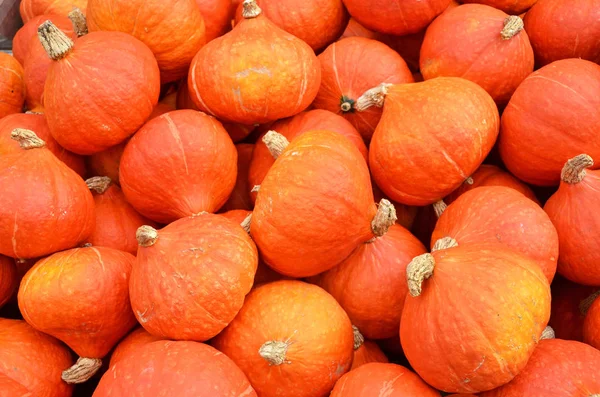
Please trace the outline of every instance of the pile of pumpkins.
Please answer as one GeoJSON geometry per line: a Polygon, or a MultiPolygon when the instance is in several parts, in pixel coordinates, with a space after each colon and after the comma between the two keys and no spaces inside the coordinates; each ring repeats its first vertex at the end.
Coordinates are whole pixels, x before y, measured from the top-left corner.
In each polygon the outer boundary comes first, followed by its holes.
{"type": "Polygon", "coordinates": [[[464,396],[501,397],[600,397],[600,169],[600,31],[600,0],[362,0],[20,0],[24,25],[14,38],[12,55],[0,53],[0,307],[0,397],[151,397],[155,396],[266,397],[464,396]]]}

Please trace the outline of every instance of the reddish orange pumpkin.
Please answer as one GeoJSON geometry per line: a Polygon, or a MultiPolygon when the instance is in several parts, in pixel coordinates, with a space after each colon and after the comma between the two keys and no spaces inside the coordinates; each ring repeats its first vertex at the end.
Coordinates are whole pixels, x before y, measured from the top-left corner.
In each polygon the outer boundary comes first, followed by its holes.
{"type": "Polygon", "coordinates": [[[347,315],[332,297],[319,287],[298,281],[284,280],[263,285],[253,290],[248,296],[239,314],[224,331],[213,340],[213,345],[233,360],[245,373],[253,387],[261,397],[283,396],[298,397],[321,396],[329,392],[340,377],[350,369],[353,355],[353,330],[347,315]]]}
{"type": "Polygon", "coordinates": [[[38,27],[47,20],[52,21],[59,29],[68,34],[73,31],[73,26],[71,20],[66,15],[47,14],[42,15],[37,15],[24,24],[16,33],[12,41],[12,47],[13,55],[21,65],[24,65],[25,60],[28,56],[31,46],[32,41],[34,41],[41,46],[37,34],[38,27]]]}
{"type": "Polygon", "coordinates": [[[585,315],[580,309],[581,303],[599,288],[596,287],[579,285],[561,277],[557,277],[552,284],[552,302],[551,315],[549,324],[553,329],[557,338],[568,340],[583,341],[583,327],[585,315]]]}
{"type": "Polygon", "coordinates": [[[24,79],[24,70],[20,63],[12,56],[4,52],[0,52],[0,96],[2,100],[0,103],[0,118],[14,113],[18,113],[22,111],[26,93],[24,79]]]}
{"type": "Polygon", "coordinates": [[[244,19],[230,32],[221,37],[210,42],[200,50],[192,62],[189,73],[188,80],[190,95],[199,109],[226,121],[249,125],[267,122],[294,115],[305,109],[311,104],[317,93],[321,78],[321,74],[317,59],[312,49],[305,42],[282,30],[262,14],[255,0],[248,0],[244,4],[244,19]]]}
{"type": "Polygon", "coordinates": [[[77,39],[75,44],[48,20],[40,26],[38,33],[43,46],[54,61],[48,71],[44,92],[44,106],[49,127],[54,138],[66,149],[79,154],[92,154],[104,150],[121,142],[134,133],[147,120],[158,100],[160,88],[158,67],[152,53],[143,43],[131,36],[120,32],[93,32],[77,39]]]}
{"type": "Polygon", "coordinates": [[[163,103],[159,102],[154,108],[152,112],[148,118],[148,120],[150,120],[166,113],[176,110],[175,107],[170,105],[171,104],[163,103]]]}
{"type": "Polygon", "coordinates": [[[253,186],[249,180],[249,172],[255,144],[236,144],[237,156],[237,180],[234,188],[226,203],[222,206],[221,211],[228,211],[238,209],[251,210],[253,207],[253,202],[250,193],[253,186]]]}
{"type": "Polygon", "coordinates": [[[179,110],[164,114],[146,123],[127,144],[120,162],[120,183],[128,202],[141,214],[157,222],[166,223],[204,211],[215,212],[227,201],[236,183],[237,167],[237,154],[236,149],[228,134],[217,120],[201,112],[189,110],[179,110]]]}
{"type": "Polygon", "coordinates": [[[546,66],[533,73],[523,81],[510,100],[502,116],[502,126],[499,142],[499,148],[502,159],[510,172],[520,179],[528,183],[544,186],[552,186],[559,184],[562,167],[568,159],[581,153],[586,153],[594,158],[600,158],[600,136],[597,132],[600,124],[600,114],[597,110],[600,106],[600,66],[591,62],[579,59],[565,59],[546,66]]]}
{"type": "Polygon", "coordinates": [[[14,260],[15,259],[0,255],[0,308],[10,300],[19,284],[20,279],[19,279],[17,271],[14,260]]]}
{"type": "Polygon", "coordinates": [[[363,365],[374,362],[381,363],[387,363],[389,360],[380,348],[375,342],[365,339],[356,326],[353,326],[354,336],[354,352],[352,364],[350,371],[351,371],[363,365]]]}
{"type": "Polygon", "coordinates": [[[109,367],[113,366],[124,357],[128,356],[133,351],[145,346],[153,342],[161,340],[161,338],[149,334],[142,326],[133,331],[118,344],[112,353],[111,356],[109,367]]]}
{"type": "Polygon", "coordinates": [[[204,19],[205,29],[205,33],[206,43],[226,33],[231,29],[233,16],[235,10],[234,6],[230,0],[195,0],[197,5],[199,8],[204,19]]]}
{"type": "Polygon", "coordinates": [[[331,45],[318,57],[321,65],[322,83],[314,103],[315,108],[325,109],[343,116],[353,124],[366,141],[370,140],[373,133],[381,116],[381,108],[371,108],[361,112],[356,110],[356,101],[365,91],[382,83],[397,84],[409,83],[413,82],[413,77],[404,60],[393,50],[381,42],[360,37],[349,37],[341,40],[331,45]]]}
{"type": "Polygon", "coordinates": [[[20,5],[20,14],[24,22],[27,22],[31,19],[39,15],[56,14],[63,16],[67,16],[75,6],[85,12],[88,0],[21,0],[20,5]]]}
{"type": "Polygon", "coordinates": [[[600,289],[585,299],[581,305],[581,310],[585,315],[585,320],[583,326],[583,342],[584,342],[600,350],[600,289]]]}
{"type": "Polygon", "coordinates": [[[387,36],[377,32],[368,29],[363,26],[353,18],[350,18],[346,28],[340,38],[355,37],[361,37],[380,41],[385,42],[384,40],[387,36]]]}
{"type": "Polygon", "coordinates": [[[103,175],[109,177],[112,181],[118,185],[120,185],[119,172],[121,158],[128,140],[121,143],[96,154],[86,157],[86,163],[90,176],[99,175],[103,175]]]}
{"type": "Polygon", "coordinates": [[[0,397],[33,397],[32,393],[29,392],[28,389],[17,382],[13,380],[6,375],[0,373],[0,397]]]}
{"type": "Polygon", "coordinates": [[[510,14],[521,14],[525,12],[535,4],[539,0],[462,0],[462,3],[475,3],[487,5],[503,11],[510,14]]]}

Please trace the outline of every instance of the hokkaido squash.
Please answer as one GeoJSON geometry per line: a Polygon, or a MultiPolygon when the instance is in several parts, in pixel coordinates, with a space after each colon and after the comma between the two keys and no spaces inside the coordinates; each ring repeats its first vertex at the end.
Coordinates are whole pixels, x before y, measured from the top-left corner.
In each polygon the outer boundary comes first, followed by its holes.
{"type": "Polygon", "coordinates": [[[205,41],[208,42],[216,38],[221,36],[230,30],[232,26],[232,21],[235,8],[231,0],[195,0],[200,10],[204,20],[205,30],[205,41]]]}
{"type": "Polygon", "coordinates": [[[550,289],[547,279],[534,261],[497,243],[493,244],[471,243],[437,251],[417,257],[408,265],[407,274],[409,293],[402,314],[400,329],[400,338],[404,352],[414,370],[430,385],[440,390],[451,393],[477,393],[495,388],[508,382],[525,367],[539,340],[550,316],[550,289]],[[446,325],[443,333],[439,328],[439,324],[446,325]]]}
{"type": "Polygon", "coordinates": [[[0,198],[0,253],[15,258],[35,258],[73,247],[88,238],[94,229],[95,218],[93,198],[86,185],[78,175],[44,147],[45,143],[30,130],[16,129],[10,135],[20,143],[21,150],[0,155],[0,185],[5,188],[0,198]]]}
{"type": "Polygon", "coordinates": [[[383,235],[396,219],[394,207],[387,200],[383,200],[378,209],[374,202],[368,168],[360,152],[351,141],[337,133],[326,131],[309,131],[296,138],[286,147],[284,137],[273,131],[263,137],[264,141],[283,141],[281,153],[262,182],[256,201],[250,231],[264,261],[279,273],[293,277],[313,276],[334,267],[352,253],[356,247],[376,236],[383,235]]]}
{"type": "Polygon", "coordinates": [[[317,93],[321,79],[318,61],[312,49],[304,42],[279,28],[262,13],[255,0],[245,0],[243,13],[244,19],[230,32],[210,42],[200,50],[192,62],[188,78],[188,85],[191,97],[200,110],[215,116],[222,120],[250,125],[258,123],[263,123],[294,115],[305,109],[311,104],[317,93]]]}
{"type": "Polygon", "coordinates": [[[553,329],[557,338],[568,340],[583,341],[583,326],[585,318],[585,313],[582,313],[581,308],[582,302],[593,294],[599,288],[591,286],[583,286],[572,282],[562,277],[557,277],[552,284],[552,294],[551,315],[549,324],[553,329]]]}
{"type": "Polygon", "coordinates": [[[331,393],[331,397],[353,397],[374,396],[376,395],[390,397],[414,396],[427,397],[440,397],[440,393],[428,385],[417,375],[405,367],[396,364],[378,363],[370,363],[348,373],[339,379],[331,393]]]}
{"type": "Polygon", "coordinates": [[[50,131],[55,139],[66,149],[79,154],[90,154],[97,153],[121,142],[134,133],[146,120],[157,103],[160,89],[159,72],[157,64],[151,52],[143,43],[131,36],[120,32],[93,32],[77,39],[75,44],[49,21],[45,21],[39,28],[38,35],[46,51],[54,61],[48,71],[44,91],[44,107],[50,131]]]}
{"type": "Polygon", "coordinates": [[[340,114],[352,123],[366,141],[369,141],[381,116],[381,109],[374,107],[361,112],[356,110],[356,101],[365,91],[382,83],[397,84],[409,83],[413,82],[412,75],[405,62],[396,52],[384,44],[374,40],[360,37],[349,37],[332,44],[318,57],[320,62],[322,79],[321,86],[314,102],[314,107],[328,110],[334,113],[340,114]]]}
{"type": "Polygon", "coordinates": [[[62,379],[69,384],[85,382],[96,373],[102,364],[101,359],[136,325],[129,299],[129,277],[134,260],[134,256],[128,253],[105,247],[83,247],[56,253],[36,263],[23,278],[19,289],[18,298],[19,308],[25,320],[35,328],[64,342],[80,357],[76,364],[62,373],[62,379]],[[62,309],[71,306],[71,311],[62,309]]]}
{"type": "Polygon", "coordinates": [[[406,282],[406,267],[413,258],[426,252],[422,244],[404,228],[399,225],[392,225],[384,235],[361,245],[337,266],[315,277],[313,281],[331,294],[345,310],[352,322],[367,339],[382,339],[392,337],[398,333],[403,308],[408,289],[406,282]]]}
{"type": "Polygon", "coordinates": [[[466,4],[443,13],[427,28],[420,54],[420,70],[425,80],[441,76],[450,76],[461,77],[476,83],[485,89],[500,106],[505,105],[519,85],[534,70],[534,53],[526,33],[523,29],[523,20],[515,15],[510,16],[504,12],[486,5],[474,4],[466,4]]]}
{"type": "Polygon", "coordinates": [[[92,397],[125,397],[133,395],[137,397],[154,397],[166,392],[179,397],[209,397],[217,395],[222,396],[258,397],[241,370],[226,356],[210,346],[192,341],[161,341],[146,344],[143,349],[134,350],[125,355],[105,373],[92,397]]]}
{"type": "Polygon", "coordinates": [[[6,375],[0,373],[0,397],[33,397],[31,393],[23,386],[17,382],[13,380],[6,375]]]}
{"type": "Polygon", "coordinates": [[[22,65],[12,56],[4,52],[0,52],[0,97],[3,99],[0,103],[0,119],[10,114],[21,112],[24,104],[26,91],[24,81],[24,73],[22,65]]]}
{"type": "Polygon", "coordinates": [[[284,280],[263,285],[253,290],[248,296],[241,311],[226,329],[213,340],[213,345],[233,360],[244,372],[257,393],[262,397],[282,396],[295,397],[324,396],[332,389],[335,383],[351,366],[353,354],[353,330],[347,315],[332,297],[319,287],[298,281],[284,280]]]}
{"type": "Polygon", "coordinates": [[[534,5],[538,0],[462,0],[462,3],[475,3],[487,5],[503,11],[510,14],[522,14],[534,5]]]}
{"type": "Polygon", "coordinates": [[[369,160],[372,175],[379,188],[391,199],[407,205],[425,205],[435,203],[460,186],[481,164],[494,145],[499,129],[499,119],[498,110],[492,98],[479,86],[465,79],[453,77],[441,77],[420,83],[400,85],[383,85],[367,92],[359,100],[358,110],[372,106],[380,106],[384,101],[382,117],[373,135],[370,147],[369,160]]]}
{"type": "Polygon", "coordinates": [[[15,259],[0,255],[0,308],[6,304],[12,297],[19,284],[20,279],[18,277],[17,271],[14,260],[15,259]]]}
{"type": "Polygon", "coordinates": [[[25,60],[28,56],[32,41],[37,43],[37,45],[41,46],[37,34],[38,27],[47,20],[49,20],[69,36],[73,29],[71,20],[66,15],[47,14],[39,15],[34,17],[27,22],[16,32],[12,42],[12,47],[13,55],[21,65],[24,65],[25,60]]]}
{"type": "Polygon", "coordinates": [[[389,361],[381,349],[375,342],[365,339],[356,326],[353,326],[354,336],[354,352],[352,364],[350,371],[351,371],[361,366],[372,362],[383,363],[387,363],[389,361]]]}
{"type": "MultiPolygon", "coordinates": [[[[0,364],[0,376],[4,376],[19,384],[31,393],[30,397],[70,397],[73,391],[73,387],[61,380],[61,372],[73,363],[70,351],[56,339],[44,333],[37,331],[24,321],[0,318],[0,364]]],[[[16,397],[20,395],[9,395],[5,397],[16,397]]]]}
{"type": "Polygon", "coordinates": [[[87,14],[89,28],[91,32],[102,31],[110,31],[123,32],[131,35],[147,45],[156,58],[160,72],[160,79],[163,84],[175,81],[185,77],[192,59],[206,42],[204,18],[195,0],[159,1],[130,0],[126,1],[116,0],[89,0],[87,14]]]}
{"type": "Polygon", "coordinates": [[[237,154],[235,146],[222,126],[216,119],[198,111],[186,110],[176,110],[162,115],[146,123],[128,143],[122,155],[119,171],[121,186],[128,202],[139,212],[148,218],[160,223],[169,223],[180,218],[206,211],[215,213],[227,200],[236,184],[237,166],[237,154]]]}
{"type": "Polygon", "coordinates": [[[557,61],[538,70],[526,78],[515,92],[502,115],[502,126],[499,141],[499,148],[502,159],[509,171],[518,178],[528,183],[543,186],[557,185],[560,181],[561,169],[568,159],[581,153],[586,153],[594,158],[600,158],[600,137],[597,132],[600,121],[600,113],[596,112],[600,105],[600,66],[588,61],[577,59],[567,59],[557,61]]]}
{"type": "Polygon", "coordinates": [[[124,357],[131,353],[130,352],[145,346],[150,343],[161,340],[161,338],[149,334],[142,326],[133,331],[118,344],[111,355],[109,367],[113,366],[124,357]]]}
{"type": "Polygon", "coordinates": [[[37,16],[41,15],[56,14],[66,16],[70,13],[75,6],[85,12],[88,0],[21,0],[20,5],[20,15],[24,23],[37,16]]]}
{"type": "Polygon", "coordinates": [[[120,185],[119,174],[120,162],[124,149],[129,140],[127,140],[119,144],[109,148],[103,151],[86,157],[86,166],[90,176],[99,175],[103,175],[109,177],[115,184],[120,185]]]}
{"type": "Polygon", "coordinates": [[[236,145],[237,157],[237,177],[234,189],[233,190],[226,203],[222,206],[221,211],[227,211],[237,209],[251,210],[253,207],[253,202],[250,196],[250,192],[253,186],[249,181],[249,171],[255,145],[242,143],[236,145]]]}

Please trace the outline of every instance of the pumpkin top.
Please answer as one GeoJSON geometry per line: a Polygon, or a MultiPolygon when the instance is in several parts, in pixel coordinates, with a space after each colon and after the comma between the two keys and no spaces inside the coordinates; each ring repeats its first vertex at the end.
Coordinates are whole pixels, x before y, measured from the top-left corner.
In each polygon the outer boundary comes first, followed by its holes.
{"type": "Polygon", "coordinates": [[[594,163],[593,159],[589,155],[585,154],[580,154],[568,160],[565,164],[561,172],[561,180],[566,183],[572,184],[576,184],[582,181],[586,174],[586,168],[591,167],[594,163]]]}
{"type": "Polygon", "coordinates": [[[503,40],[508,40],[512,38],[522,31],[524,27],[524,22],[519,16],[511,15],[504,20],[504,27],[501,32],[501,36],[503,40]]]}
{"type": "Polygon", "coordinates": [[[435,266],[435,262],[434,258],[431,254],[427,253],[415,257],[408,265],[406,270],[408,287],[410,295],[414,297],[420,296],[422,289],[422,282],[432,276],[435,266]]]}
{"type": "Polygon", "coordinates": [[[11,133],[11,138],[17,141],[22,149],[27,150],[35,148],[40,148],[45,146],[45,142],[36,135],[33,131],[25,129],[19,128],[15,128],[11,133]]]}
{"type": "Polygon", "coordinates": [[[279,365],[290,362],[286,358],[287,351],[292,342],[288,341],[267,341],[260,347],[259,351],[259,355],[267,361],[271,365],[279,365]]]}
{"type": "Polygon", "coordinates": [[[250,232],[251,223],[252,217],[252,213],[251,213],[247,215],[247,216],[240,224],[243,229],[249,234],[250,232]]]}
{"type": "Polygon", "coordinates": [[[136,234],[136,238],[140,246],[145,247],[149,247],[155,244],[158,238],[158,231],[152,227],[147,225],[143,225],[137,229],[136,234]]]}
{"type": "Polygon", "coordinates": [[[389,88],[392,84],[387,83],[383,83],[378,86],[368,90],[362,95],[358,98],[355,104],[355,109],[360,112],[368,109],[373,106],[379,107],[383,107],[384,102],[389,88]]]}
{"type": "Polygon", "coordinates": [[[250,19],[258,17],[262,12],[261,8],[258,5],[255,0],[244,0],[242,5],[243,9],[242,14],[243,18],[248,19],[250,19]]]}
{"type": "Polygon", "coordinates": [[[277,159],[289,144],[290,143],[285,136],[276,132],[277,131],[270,130],[263,136],[262,141],[267,147],[273,158],[277,159]]]}
{"type": "Polygon", "coordinates": [[[554,339],[555,337],[555,333],[552,327],[548,326],[543,330],[543,331],[540,337],[540,340],[549,339],[554,339]]]}
{"type": "Polygon", "coordinates": [[[73,41],[50,21],[46,21],[38,27],[38,37],[42,46],[50,58],[56,61],[66,56],[70,52],[73,47],[73,41]]]}
{"type": "Polygon", "coordinates": [[[61,376],[62,380],[69,384],[78,384],[83,383],[90,379],[102,367],[102,363],[101,359],[93,358],[82,358],[80,357],[74,365],[68,369],[62,372],[61,376]]]}
{"type": "Polygon", "coordinates": [[[599,290],[594,293],[582,301],[581,302],[579,306],[579,309],[582,315],[587,315],[587,313],[596,299],[600,299],[600,290],[599,290]]]}
{"type": "Polygon", "coordinates": [[[88,188],[93,191],[99,194],[105,193],[112,181],[110,177],[104,176],[99,176],[95,177],[91,177],[85,181],[88,188]]]}
{"type": "Polygon", "coordinates": [[[71,21],[73,25],[74,30],[78,38],[85,35],[88,34],[88,29],[86,17],[83,13],[79,8],[75,7],[68,15],[68,17],[71,21]]]}
{"type": "Polygon", "coordinates": [[[379,237],[383,236],[396,221],[397,220],[397,216],[395,208],[391,202],[386,199],[382,199],[379,204],[377,212],[371,223],[371,228],[374,235],[379,237]]]}
{"type": "Polygon", "coordinates": [[[365,340],[364,337],[356,326],[352,325],[354,336],[354,349],[355,351],[359,349],[364,343],[365,340]]]}
{"type": "Polygon", "coordinates": [[[446,209],[447,209],[447,205],[443,200],[439,200],[439,201],[433,204],[433,208],[437,218],[441,217],[441,216],[446,209]]]}
{"type": "Polygon", "coordinates": [[[434,245],[431,250],[432,252],[436,251],[450,248],[458,246],[458,243],[454,238],[450,237],[443,237],[445,238],[438,239],[434,244],[434,245]]]}

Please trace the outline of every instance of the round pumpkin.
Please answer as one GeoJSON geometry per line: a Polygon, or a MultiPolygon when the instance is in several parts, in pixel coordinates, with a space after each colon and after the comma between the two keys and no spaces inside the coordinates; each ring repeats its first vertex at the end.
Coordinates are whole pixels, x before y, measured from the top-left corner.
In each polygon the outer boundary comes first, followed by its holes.
{"type": "Polygon", "coordinates": [[[586,314],[581,312],[581,303],[599,288],[591,286],[583,286],[572,282],[562,277],[558,277],[553,281],[551,290],[552,294],[551,315],[549,324],[553,329],[557,338],[568,340],[583,341],[583,326],[586,314]]]}
{"type": "Polygon", "coordinates": [[[298,281],[284,280],[263,285],[253,290],[248,296],[239,314],[224,331],[213,340],[213,345],[233,360],[245,373],[253,387],[261,397],[281,396],[298,397],[323,396],[331,390],[336,382],[351,366],[353,354],[353,330],[347,315],[332,297],[319,287],[298,281]]]}
{"type": "MultiPolygon", "coordinates": [[[[8,378],[26,388],[31,394],[22,397],[71,397],[74,388],[61,380],[61,372],[73,363],[70,351],[56,339],[44,333],[37,331],[24,321],[0,318],[0,371],[0,375],[8,378]]],[[[6,397],[15,397],[20,396],[10,394],[6,397]]]]}
{"type": "Polygon", "coordinates": [[[383,114],[372,137],[369,153],[369,162],[372,175],[379,188],[391,199],[404,204],[421,206],[435,203],[460,186],[481,164],[494,145],[499,129],[499,119],[498,110],[493,100],[481,87],[465,79],[453,77],[441,77],[420,83],[388,86],[381,86],[361,96],[359,108],[380,104],[384,97],[383,114]]]}
{"type": "Polygon", "coordinates": [[[583,326],[583,342],[584,342],[600,350],[600,289],[583,301],[580,307],[581,311],[585,314],[585,320],[583,326]]]}
{"type": "Polygon", "coordinates": [[[24,70],[20,63],[12,56],[4,52],[0,52],[0,97],[3,99],[0,103],[0,119],[8,115],[21,112],[24,104],[25,96],[24,70]]]}
{"type": "Polygon", "coordinates": [[[230,32],[210,42],[200,50],[192,62],[188,78],[188,85],[191,97],[200,110],[215,116],[222,120],[250,125],[258,123],[263,123],[294,115],[305,109],[311,104],[317,93],[321,79],[318,61],[312,49],[304,42],[281,29],[263,15],[255,0],[246,0],[243,4],[244,19],[230,32]]]}
{"type": "Polygon", "coordinates": [[[101,367],[101,360],[136,324],[129,300],[129,278],[134,259],[132,254],[105,247],[85,247],[59,252],[39,261],[28,272],[22,280],[18,295],[19,308],[25,320],[35,328],[64,342],[80,357],[75,365],[62,373],[62,379],[68,383],[81,383],[87,381],[101,367]]]}
{"type": "Polygon", "coordinates": [[[237,154],[236,149],[228,134],[217,120],[201,112],[189,110],[176,110],[162,115],[146,123],[128,143],[122,155],[119,170],[121,186],[128,202],[141,214],[157,222],[166,223],[204,211],[215,212],[225,203],[236,185],[237,165],[237,154]]]}
{"type": "Polygon", "coordinates": [[[251,210],[253,207],[253,202],[250,196],[250,193],[253,186],[249,180],[249,172],[255,145],[253,144],[242,143],[236,145],[237,157],[237,177],[235,185],[232,192],[227,201],[221,208],[221,211],[228,211],[238,209],[251,210]]]}
{"type": "Polygon", "coordinates": [[[157,103],[160,89],[159,70],[152,53],[142,42],[127,34],[119,32],[93,32],[77,39],[75,44],[49,21],[45,21],[40,27],[38,33],[43,46],[53,61],[48,71],[44,91],[44,107],[50,131],[55,139],[66,149],[79,154],[90,154],[97,153],[121,142],[134,133],[146,120],[157,103]]]}
{"type": "Polygon", "coordinates": [[[101,175],[109,177],[115,184],[120,185],[119,174],[120,162],[124,149],[129,140],[127,140],[119,144],[97,153],[86,157],[86,165],[89,172],[90,176],[101,175]]]}
{"type": "Polygon", "coordinates": [[[161,338],[149,334],[142,326],[134,330],[117,345],[111,355],[109,367],[113,366],[124,357],[125,357],[131,352],[147,345],[153,342],[161,340],[161,338]]]}
{"type": "Polygon", "coordinates": [[[19,284],[20,278],[19,280],[18,275],[14,260],[15,259],[7,257],[0,254],[0,308],[6,304],[12,297],[19,284]]]}
{"type": "Polygon", "coordinates": [[[181,397],[212,397],[216,395],[223,396],[258,397],[241,370],[226,356],[210,346],[192,341],[161,341],[150,342],[141,349],[133,350],[126,354],[104,374],[92,397],[125,397],[134,395],[138,397],[153,397],[166,393],[181,397]]]}
{"type": "Polygon", "coordinates": [[[568,159],[581,153],[586,153],[594,158],[600,158],[600,136],[597,132],[600,121],[600,114],[597,110],[600,106],[600,66],[591,62],[579,59],[565,59],[548,65],[536,71],[526,78],[515,92],[503,113],[501,131],[499,139],[499,148],[502,159],[509,171],[521,180],[534,185],[547,186],[557,185],[560,180],[561,169],[568,159]]]}
{"type": "Polygon", "coordinates": [[[493,7],[500,10],[510,14],[522,14],[534,5],[538,0],[460,0],[464,3],[473,3],[482,4],[493,7]]]}
{"type": "Polygon", "coordinates": [[[73,30],[73,26],[71,20],[65,15],[45,14],[36,16],[28,21],[16,32],[12,42],[12,47],[13,55],[21,65],[24,65],[25,60],[28,56],[31,46],[32,41],[37,42],[37,46],[41,46],[37,35],[38,27],[47,20],[49,20],[62,31],[69,35],[73,30]]]}
{"type": "Polygon", "coordinates": [[[407,272],[408,286],[410,294],[405,301],[400,328],[400,338],[404,352],[414,370],[430,385],[449,393],[478,393],[498,387],[508,382],[525,367],[539,340],[550,316],[550,289],[547,279],[534,261],[497,243],[472,243],[439,250],[417,257],[408,265],[407,272]],[[445,325],[443,330],[439,328],[440,323],[445,325]]]}
{"type": "Polygon", "coordinates": [[[526,32],[523,29],[523,20],[515,15],[510,16],[504,12],[486,5],[474,4],[466,4],[443,13],[427,28],[420,54],[420,70],[425,80],[443,76],[461,77],[476,83],[485,89],[500,106],[505,105],[519,85],[534,70],[534,54],[526,32]]]}
{"type": "Polygon", "coordinates": [[[328,110],[334,113],[340,114],[352,123],[366,141],[370,140],[381,116],[381,109],[374,107],[361,112],[356,110],[356,101],[365,91],[382,83],[396,84],[413,83],[413,77],[404,60],[393,50],[381,42],[361,37],[349,37],[332,44],[318,57],[320,62],[322,79],[320,88],[314,102],[314,107],[328,110]]]}
{"type": "Polygon", "coordinates": [[[74,7],[81,9],[85,12],[88,0],[21,0],[20,5],[20,14],[23,21],[26,22],[35,17],[40,15],[57,14],[62,16],[66,16],[72,11],[74,7]]]}
{"type": "Polygon", "coordinates": [[[46,148],[44,141],[40,139],[31,130],[15,129],[10,135],[20,143],[20,150],[0,155],[0,186],[6,187],[0,198],[0,253],[15,258],[35,258],[73,247],[88,238],[94,229],[94,205],[92,196],[81,177],[68,167],[46,148]]]}
{"type": "Polygon", "coordinates": [[[356,326],[353,326],[354,336],[354,352],[352,364],[350,371],[351,371],[361,366],[372,362],[383,363],[389,362],[389,360],[380,348],[375,342],[365,339],[356,326]]]}
{"type": "Polygon", "coordinates": [[[231,30],[233,15],[235,7],[231,0],[195,0],[197,5],[199,8],[204,19],[205,29],[205,38],[207,42],[221,36],[231,30]]]}

